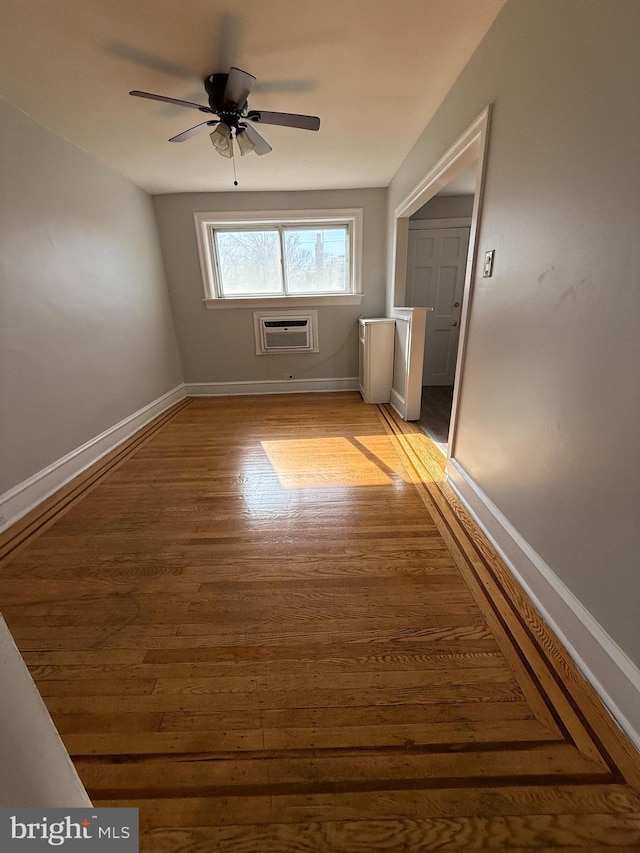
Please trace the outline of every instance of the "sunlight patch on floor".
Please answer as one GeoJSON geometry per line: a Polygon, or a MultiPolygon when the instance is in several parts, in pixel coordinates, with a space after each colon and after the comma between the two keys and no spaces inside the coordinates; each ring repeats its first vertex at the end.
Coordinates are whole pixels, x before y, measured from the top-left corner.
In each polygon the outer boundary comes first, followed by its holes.
{"type": "Polygon", "coordinates": [[[420,431],[415,433],[407,433],[396,436],[400,446],[412,462],[417,471],[420,478],[424,481],[440,483],[445,481],[446,477],[445,467],[446,458],[432,440],[420,431]]]}
{"type": "Polygon", "coordinates": [[[288,489],[307,488],[376,486],[391,485],[399,476],[407,483],[408,478],[400,461],[388,438],[384,436],[363,436],[264,441],[262,445],[283,487],[288,489]]]}

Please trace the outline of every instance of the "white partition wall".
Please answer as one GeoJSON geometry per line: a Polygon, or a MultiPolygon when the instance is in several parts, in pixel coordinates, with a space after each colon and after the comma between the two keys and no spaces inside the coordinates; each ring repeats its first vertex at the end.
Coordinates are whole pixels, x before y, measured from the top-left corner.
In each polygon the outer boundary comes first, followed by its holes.
{"type": "Polygon", "coordinates": [[[40,695],[3,619],[0,617],[0,746],[0,807],[88,807],[92,805],[40,695]]]}
{"type": "Polygon", "coordinates": [[[419,307],[411,308],[393,308],[390,315],[395,321],[395,337],[393,382],[391,392],[391,405],[404,420],[417,420],[420,414],[422,390],[422,380],[425,338],[428,309],[419,307]]]}

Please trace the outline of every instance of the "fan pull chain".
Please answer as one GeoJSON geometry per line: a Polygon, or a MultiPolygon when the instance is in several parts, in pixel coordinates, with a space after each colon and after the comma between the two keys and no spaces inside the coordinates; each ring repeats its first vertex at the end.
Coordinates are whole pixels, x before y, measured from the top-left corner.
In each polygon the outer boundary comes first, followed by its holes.
{"type": "Polygon", "coordinates": [[[236,171],[235,150],[235,145],[232,149],[232,158],[234,177],[234,186],[238,186],[238,183],[236,171]]]}

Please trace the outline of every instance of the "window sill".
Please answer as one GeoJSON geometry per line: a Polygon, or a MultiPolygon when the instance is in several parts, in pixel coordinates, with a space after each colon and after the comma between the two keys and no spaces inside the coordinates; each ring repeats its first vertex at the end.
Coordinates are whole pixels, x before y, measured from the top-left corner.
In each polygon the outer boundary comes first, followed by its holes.
{"type": "Polygon", "coordinates": [[[268,308],[284,308],[346,305],[360,305],[362,300],[362,294],[350,294],[348,295],[322,296],[278,297],[248,298],[235,298],[217,299],[205,298],[203,301],[207,309],[268,308]]]}

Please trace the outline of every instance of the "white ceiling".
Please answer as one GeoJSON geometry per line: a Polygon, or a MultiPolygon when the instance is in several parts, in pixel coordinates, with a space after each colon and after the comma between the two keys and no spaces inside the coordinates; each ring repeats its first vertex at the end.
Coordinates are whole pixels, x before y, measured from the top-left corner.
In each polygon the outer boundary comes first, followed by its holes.
{"type": "Polygon", "coordinates": [[[262,158],[252,154],[236,162],[241,190],[283,190],[386,186],[497,15],[506,0],[246,0],[16,0],[3,0],[0,33],[0,94],[14,105],[152,193],[188,191],[223,191],[232,189],[232,164],[214,152],[206,132],[181,144],[168,144],[167,139],[205,118],[195,111],[128,96],[132,88],[207,103],[202,84],[205,75],[238,66],[259,78],[250,100],[250,108],[319,115],[322,122],[319,133],[264,125],[259,129],[275,150],[262,158]]]}

